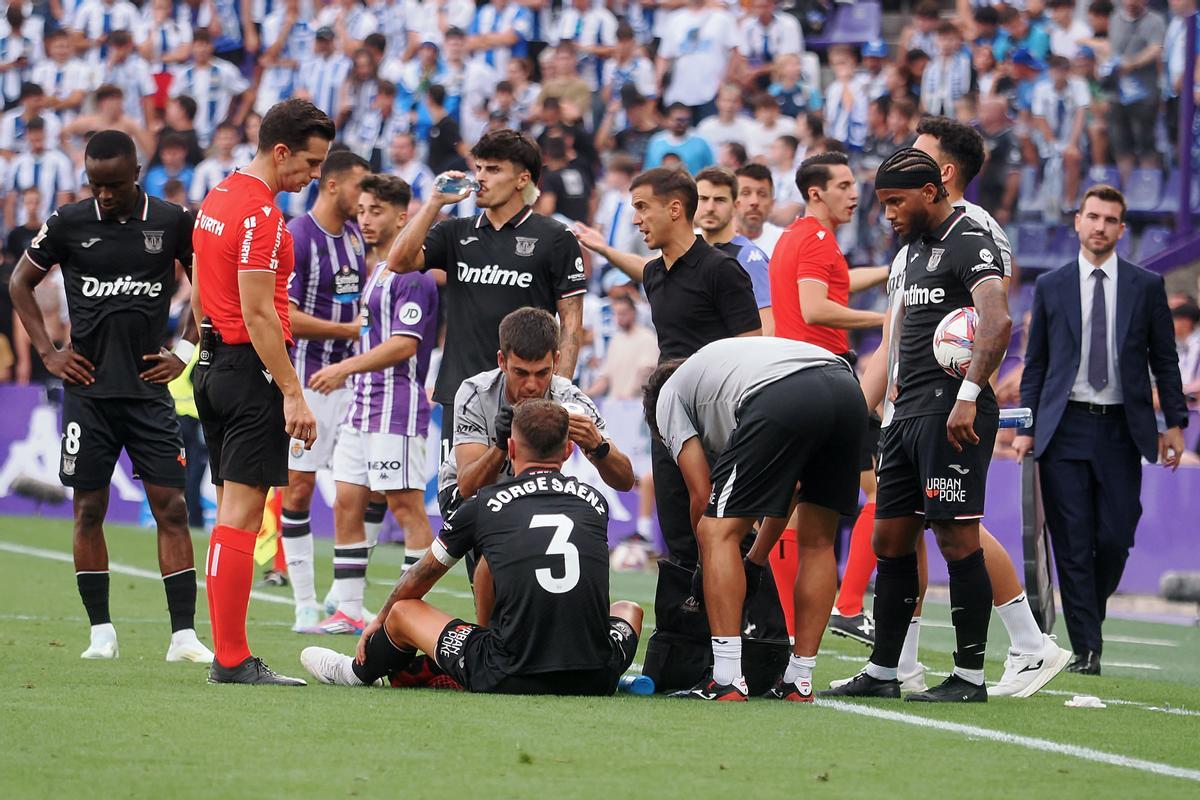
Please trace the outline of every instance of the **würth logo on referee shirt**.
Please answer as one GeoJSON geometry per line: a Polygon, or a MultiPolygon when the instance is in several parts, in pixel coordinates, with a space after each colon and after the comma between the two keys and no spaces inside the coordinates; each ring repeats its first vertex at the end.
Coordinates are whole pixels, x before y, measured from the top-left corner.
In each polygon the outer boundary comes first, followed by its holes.
{"type": "Polygon", "coordinates": [[[509,269],[505,269],[496,265],[487,265],[483,267],[472,267],[463,262],[457,261],[458,268],[457,277],[460,282],[487,285],[493,285],[516,286],[522,288],[528,288],[532,283],[533,277],[532,273],[509,269]]]}

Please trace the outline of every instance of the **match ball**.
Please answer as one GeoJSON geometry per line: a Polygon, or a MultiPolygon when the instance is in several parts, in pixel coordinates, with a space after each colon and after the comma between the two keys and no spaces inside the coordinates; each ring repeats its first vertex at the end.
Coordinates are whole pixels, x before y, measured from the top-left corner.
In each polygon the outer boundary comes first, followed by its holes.
{"type": "Polygon", "coordinates": [[[974,307],[964,307],[952,311],[945,316],[938,325],[935,331],[932,344],[934,355],[938,363],[946,373],[953,377],[961,379],[965,378],[971,363],[974,337],[978,322],[978,316],[974,307]]]}
{"type": "Polygon", "coordinates": [[[610,554],[610,566],[613,571],[620,572],[634,572],[643,570],[647,567],[648,556],[646,548],[639,543],[625,541],[617,545],[610,554]]]}

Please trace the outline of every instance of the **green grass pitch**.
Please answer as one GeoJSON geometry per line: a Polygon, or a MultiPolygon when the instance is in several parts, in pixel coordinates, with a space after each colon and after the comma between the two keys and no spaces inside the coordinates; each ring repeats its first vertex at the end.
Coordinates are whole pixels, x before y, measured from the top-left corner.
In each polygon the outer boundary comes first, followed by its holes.
{"type": "MultiPolygon", "coordinates": [[[[71,577],[69,523],[3,517],[0,527],[0,798],[342,798],[704,798],[1199,797],[1200,785],[1200,628],[1111,620],[1102,678],[1061,676],[1035,698],[963,707],[915,707],[897,701],[800,706],[760,701],[733,706],[622,696],[611,699],[511,698],[416,690],[371,690],[313,685],[295,690],[206,685],[203,666],[163,662],[169,634],[152,533],[118,526],[108,528],[110,557],[142,574],[112,574],[112,609],[122,652],[116,662],[82,662],[88,626],[71,577]],[[1104,710],[1063,707],[1072,694],[1095,694],[1109,703],[1104,710]]],[[[301,676],[298,651],[318,639],[290,633],[291,605],[258,598],[251,602],[249,628],[253,649],[279,671],[301,676]]],[[[953,638],[945,606],[929,607],[920,658],[934,671],[948,671],[953,638]]],[[[827,635],[815,678],[818,686],[855,671],[867,654],[862,646],[827,635]]],[[[400,548],[383,546],[374,553],[367,605],[378,609],[401,562],[400,548]]],[[[454,613],[469,615],[467,584],[460,567],[428,599],[454,613]]],[[[653,579],[645,575],[613,575],[612,596],[652,605],[653,579]]],[[[1005,639],[1000,619],[993,617],[988,678],[999,678],[1005,639]]],[[[318,544],[319,592],[329,585],[329,540],[318,544]]],[[[210,641],[203,589],[197,626],[202,639],[210,641]]],[[[328,637],[319,641],[350,653],[352,637],[328,637]]],[[[206,539],[196,537],[197,564],[202,562],[206,539]]],[[[286,588],[265,593],[290,599],[286,588]]]]}

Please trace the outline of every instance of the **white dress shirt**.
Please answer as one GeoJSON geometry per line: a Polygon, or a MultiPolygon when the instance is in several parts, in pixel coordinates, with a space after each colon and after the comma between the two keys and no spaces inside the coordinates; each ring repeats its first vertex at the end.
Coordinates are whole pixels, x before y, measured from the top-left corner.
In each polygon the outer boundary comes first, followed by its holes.
{"type": "Polygon", "coordinates": [[[1090,352],[1090,334],[1092,322],[1092,310],[1096,279],[1092,274],[1096,267],[1085,259],[1081,251],[1078,260],[1080,274],[1081,342],[1080,359],[1075,381],[1069,396],[1069,400],[1104,405],[1112,405],[1124,403],[1117,365],[1116,319],[1118,258],[1115,251],[1098,267],[1104,271],[1104,292],[1107,320],[1108,382],[1104,389],[1096,391],[1088,381],[1088,367],[1090,352]]]}

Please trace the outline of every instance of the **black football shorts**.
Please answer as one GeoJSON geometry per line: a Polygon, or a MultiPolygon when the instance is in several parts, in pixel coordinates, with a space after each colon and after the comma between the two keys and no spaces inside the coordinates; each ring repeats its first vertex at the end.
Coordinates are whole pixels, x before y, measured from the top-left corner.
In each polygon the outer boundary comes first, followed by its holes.
{"type": "Polygon", "coordinates": [[[496,635],[494,630],[457,619],[447,624],[439,637],[435,657],[437,664],[454,680],[471,692],[502,694],[600,696],[612,695],[616,691],[618,679],[631,667],[638,645],[638,637],[627,620],[609,616],[609,634],[611,653],[609,664],[600,669],[551,672],[522,676],[509,675],[491,668],[483,654],[496,635]]]}
{"type": "Polygon", "coordinates": [[[947,414],[939,414],[894,420],[883,430],[877,473],[876,518],[882,519],[916,515],[924,515],[926,522],[982,519],[984,512],[987,475],[998,428],[998,414],[980,414],[976,417],[974,429],[981,442],[974,446],[965,446],[961,453],[956,451],[947,438],[947,414]]]}
{"type": "Polygon", "coordinates": [[[285,429],[282,393],[263,365],[251,345],[222,345],[215,346],[211,365],[198,365],[193,372],[194,395],[210,456],[210,466],[213,484],[220,486],[227,480],[251,486],[285,486],[288,482],[288,451],[291,441],[285,429]]]}
{"type": "Polygon", "coordinates": [[[720,518],[786,517],[798,482],[800,500],[851,515],[857,512],[861,450],[868,417],[862,390],[852,372],[842,364],[807,368],[764,387],[746,401],[738,411],[737,424],[712,470],[712,492],[705,516],[720,518]]]}
{"type": "Polygon", "coordinates": [[[60,478],[63,485],[84,491],[104,488],[109,486],[121,449],[127,452],[133,465],[135,477],[148,484],[177,488],[185,486],[186,460],[178,419],[173,402],[168,394],[153,398],[93,398],[67,389],[63,404],[60,478]]]}

